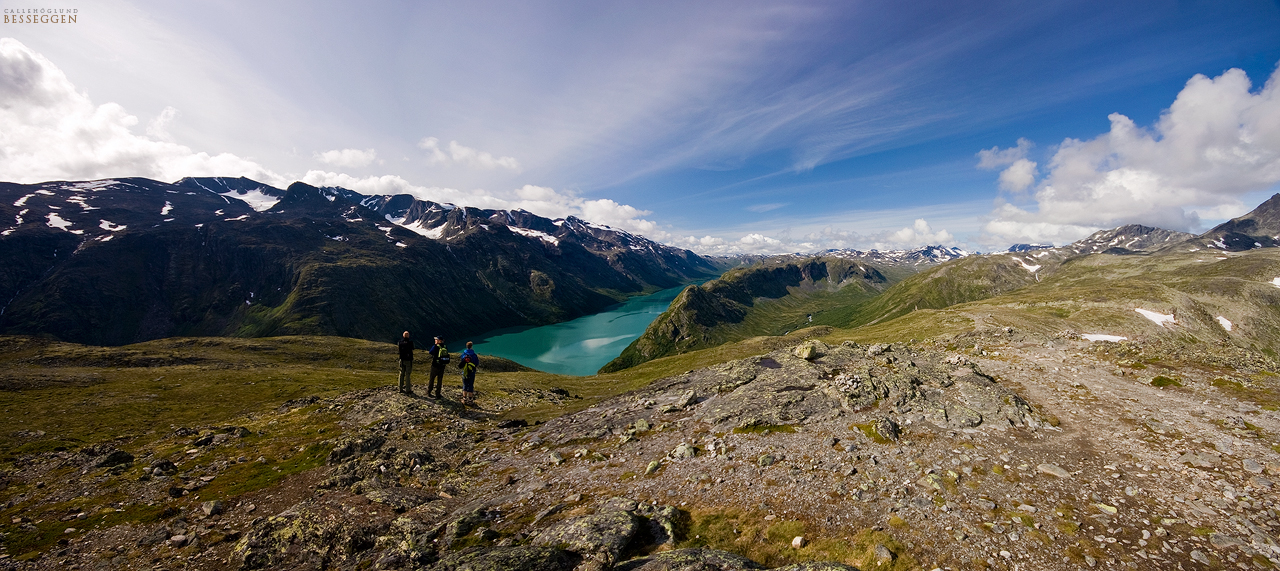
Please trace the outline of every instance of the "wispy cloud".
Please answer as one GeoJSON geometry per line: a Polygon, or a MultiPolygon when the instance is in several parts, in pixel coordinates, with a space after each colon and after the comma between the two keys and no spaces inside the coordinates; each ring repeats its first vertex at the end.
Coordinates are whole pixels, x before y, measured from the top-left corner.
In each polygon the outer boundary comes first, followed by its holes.
{"type": "Polygon", "coordinates": [[[367,166],[378,160],[376,150],[374,149],[361,150],[347,148],[349,149],[331,150],[316,154],[317,160],[330,165],[349,168],[359,168],[367,166]]]}
{"type": "Polygon", "coordinates": [[[515,158],[507,156],[497,157],[488,152],[464,146],[455,141],[450,141],[446,149],[441,149],[438,138],[428,136],[419,142],[419,148],[428,151],[428,162],[437,165],[458,165],[471,168],[484,169],[508,169],[516,171],[520,171],[520,164],[515,158]]]}
{"type": "Polygon", "coordinates": [[[788,206],[790,203],[767,203],[763,204],[757,204],[746,207],[746,210],[759,213],[767,212],[788,206]]]}

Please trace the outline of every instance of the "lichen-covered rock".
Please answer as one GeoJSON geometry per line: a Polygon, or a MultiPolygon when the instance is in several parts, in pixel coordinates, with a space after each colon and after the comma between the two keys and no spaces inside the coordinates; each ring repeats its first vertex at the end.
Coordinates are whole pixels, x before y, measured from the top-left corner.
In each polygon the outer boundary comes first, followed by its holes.
{"type": "Polygon", "coordinates": [[[378,449],[386,442],[386,438],[380,434],[373,433],[361,436],[350,436],[339,439],[328,457],[328,464],[337,464],[361,454],[378,449]]]}
{"type": "Polygon", "coordinates": [[[430,571],[571,571],[581,562],[581,556],[555,547],[517,546],[505,546],[452,554],[440,560],[430,567],[430,571]]]}
{"type": "Polygon", "coordinates": [[[594,514],[564,521],[540,533],[534,540],[534,545],[545,546],[558,546],[581,555],[603,561],[607,565],[616,562],[626,546],[640,529],[640,523],[636,515],[632,513],[636,506],[635,502],[630,502],[630,510],[624,502],[609,501],[594,514]]]}
{"type": "Polygon", "coordinates": [[[371,490],[365,494],[370,501],[386,505],[397,512],[404,512],[435,499],[434,494],[415,488],[395,487],[371,490]]]}
{"type": "Polygon", "coordinates": [[[858,571],[858,568],[834,562],[804,562],[777,568],[772,571],[858,571]]]}
{"type": "Polygon", "coordinates": [[[749,559],[733,553],[705,548],[689,548],[658,553],[653,555],[630,560],[616,566],[614,571],[743,571],[764,569],[764,567],[749,559]]]}
{"type": "Polygon", "coordinates": [[[300,504],[278,515],[260,520],[233,547],[232,562],[237,562],[242,570],[286,567],[295,568],[311,567],[318,568],[335,567],[355,560],[357,555],[374,547],[378,536],[382,535],[387,526],[370,520],[338,518],[324,507],[300,504]]]}

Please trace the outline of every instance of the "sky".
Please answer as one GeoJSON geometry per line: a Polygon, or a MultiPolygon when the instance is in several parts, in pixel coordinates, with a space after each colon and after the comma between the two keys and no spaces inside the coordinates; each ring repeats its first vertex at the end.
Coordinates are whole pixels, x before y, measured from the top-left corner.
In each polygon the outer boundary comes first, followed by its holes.
{"type": "Polygon", "coordinates": [[[706,254],[809,252],[830,248],[891,249],[937,244],[977,251],[1002,250],[1015,243],[1068,243],[1096,231],[1134,222],[1195,233],[1249,211],[1280,188],[1280,0],[1094,2],[1090,1],[584,2],[389,2],[77,1],[53,5],[5,1],[0,37],[0,180],[20,183],[135,176],[171,181],[187,176],[246,176],[281,188],[295,181],[489,208],[522,208],[551,218],[572,215],[706,254]],[[74,11],[75,23],[40,23],[40,10],[74,11]]]}

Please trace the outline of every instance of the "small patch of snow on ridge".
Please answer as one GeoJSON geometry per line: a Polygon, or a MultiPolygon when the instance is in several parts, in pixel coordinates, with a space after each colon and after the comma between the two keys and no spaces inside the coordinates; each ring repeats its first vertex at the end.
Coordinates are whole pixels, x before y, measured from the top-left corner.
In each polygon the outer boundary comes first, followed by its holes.
{"type": "Polygon", "coordinates": [[[100,220],[100,228],[112,232],[123,230],[127,228],[127,225],[118,225],[104,219],[100,220]]]}
{"type": "Polygon", "coordinates": [[[220,195],[224,197],[234,198],[243,201],[256,211],[261,212],[269,209],[279,202],[280,198],[262,193],[260,189],[255,189],[242,194],[235,191],[229,191],[220,195]]]}
{"type": "Polygon", "coordinates": [[[28,199],[36,195],[33,193],[23,196],[13,203],[13,206],[18,207],[23,207],[28,199]]]}
{"type": "Polygon", "coordinates": [[[84,230],[71,230],[69,229],[72,224],[72,222],[64,220],[56,213],[49,213],[47,219],[47,226],[57,228],[78,235],[83,234],[84,230]]]}
{"type": "Polygon", "coordinates": [[[1043,266],[1037,265],[1030,265],[1026,262],[1020,258],[1015,258],[1023,268],[1030,272],[1034,273],[1035,272],[1043,266]]]}
{"type": "Polygon", "coordinates": [[[1223,328],[1227,331],[1232,331],[1233,326],[1232,322],[1227,319],[1223,316],[1218,316],[1217,320],[1223,328]]]}
{"type": "Polygon", "coordinates": [[[536,230],[528,229],[512,226],[508,226],[508,229],[516,233],[529,237],[537,238],[547,243],[558,246],[558,238],[536,230]]]}
{"type": "Polygon", "coordinates": [[[1092,341],[1105,341],[1118,342],[1123,340],[1127,340],[1127,337],[1121,336],[1102,334],[1083,334],[1082,337],[1087,340],[1092,341]]]}
{"type": "Polygon", "coordinates": [[[162,216],[168,215],[171,210],[173,209],[173,205],[168,201],[166,201],[164,206],[160,212],[162,216]]]}
{"type": "Polygon", "coordinates": [[[1135,308],[1135,311],[1141,314],[1148,319],[1161,326],[1164,327],[1165,322],[1176,323],[1174,316],[1162,314],[1152,311],[1139,308],[1135,308]]]}
{"type": "Polygon", "coordinates": [[[1273,279],[1271,283],[1276,287],[1280,287],[1280,277],[1276,277],[1278,278],[1273,279]]]}
{"type": "Polygon", "coordinates": [[[249,218],[249,214],[243,214],[239,216],[232,218],[227,218],[223,220],[225,221],[240,221],[245,220],[249,218]]]}

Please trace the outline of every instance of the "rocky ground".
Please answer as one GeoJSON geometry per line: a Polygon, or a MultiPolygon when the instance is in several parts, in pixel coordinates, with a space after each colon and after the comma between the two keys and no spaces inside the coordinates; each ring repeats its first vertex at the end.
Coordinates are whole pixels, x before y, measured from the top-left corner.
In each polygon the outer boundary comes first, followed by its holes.
{"type": "Polygon", "coordinates": [[[1216,346],[1192,355],[1159,345],[1091,343],[1070,332],[1043,339],[1009,329],[991,328],[939,341],[886,345],[804,343],[764,355],[693,370],[534,427],[511,417],[516,404],[574,398],[563,392],[535,392],[501,401],[480,392],[479,409],[398,394],[392,389],[355,391],[333,399],[302,399],[236,426],[182,429],[142,450],[120,441],[25,457],[3,476],[5,509],[22,508],[3,533],[20,533],[58,519],[60,541],[44,553],[0,553],[0,568],[11,569],[642,569],[922,569],[1204,569],[1280,567],[1280,517],[1272,481],[1280,472],[1274,365],[1266,359],[1216,346]],[[316,442],[267,459],[253,453],[260,433],[316,425],[316,442]],[[227,486],[257,462],[291,472],[280,483],[242,494],[227,486]],[[77,497],[115,497],[114,502],[85,507],[77,497]]]}

